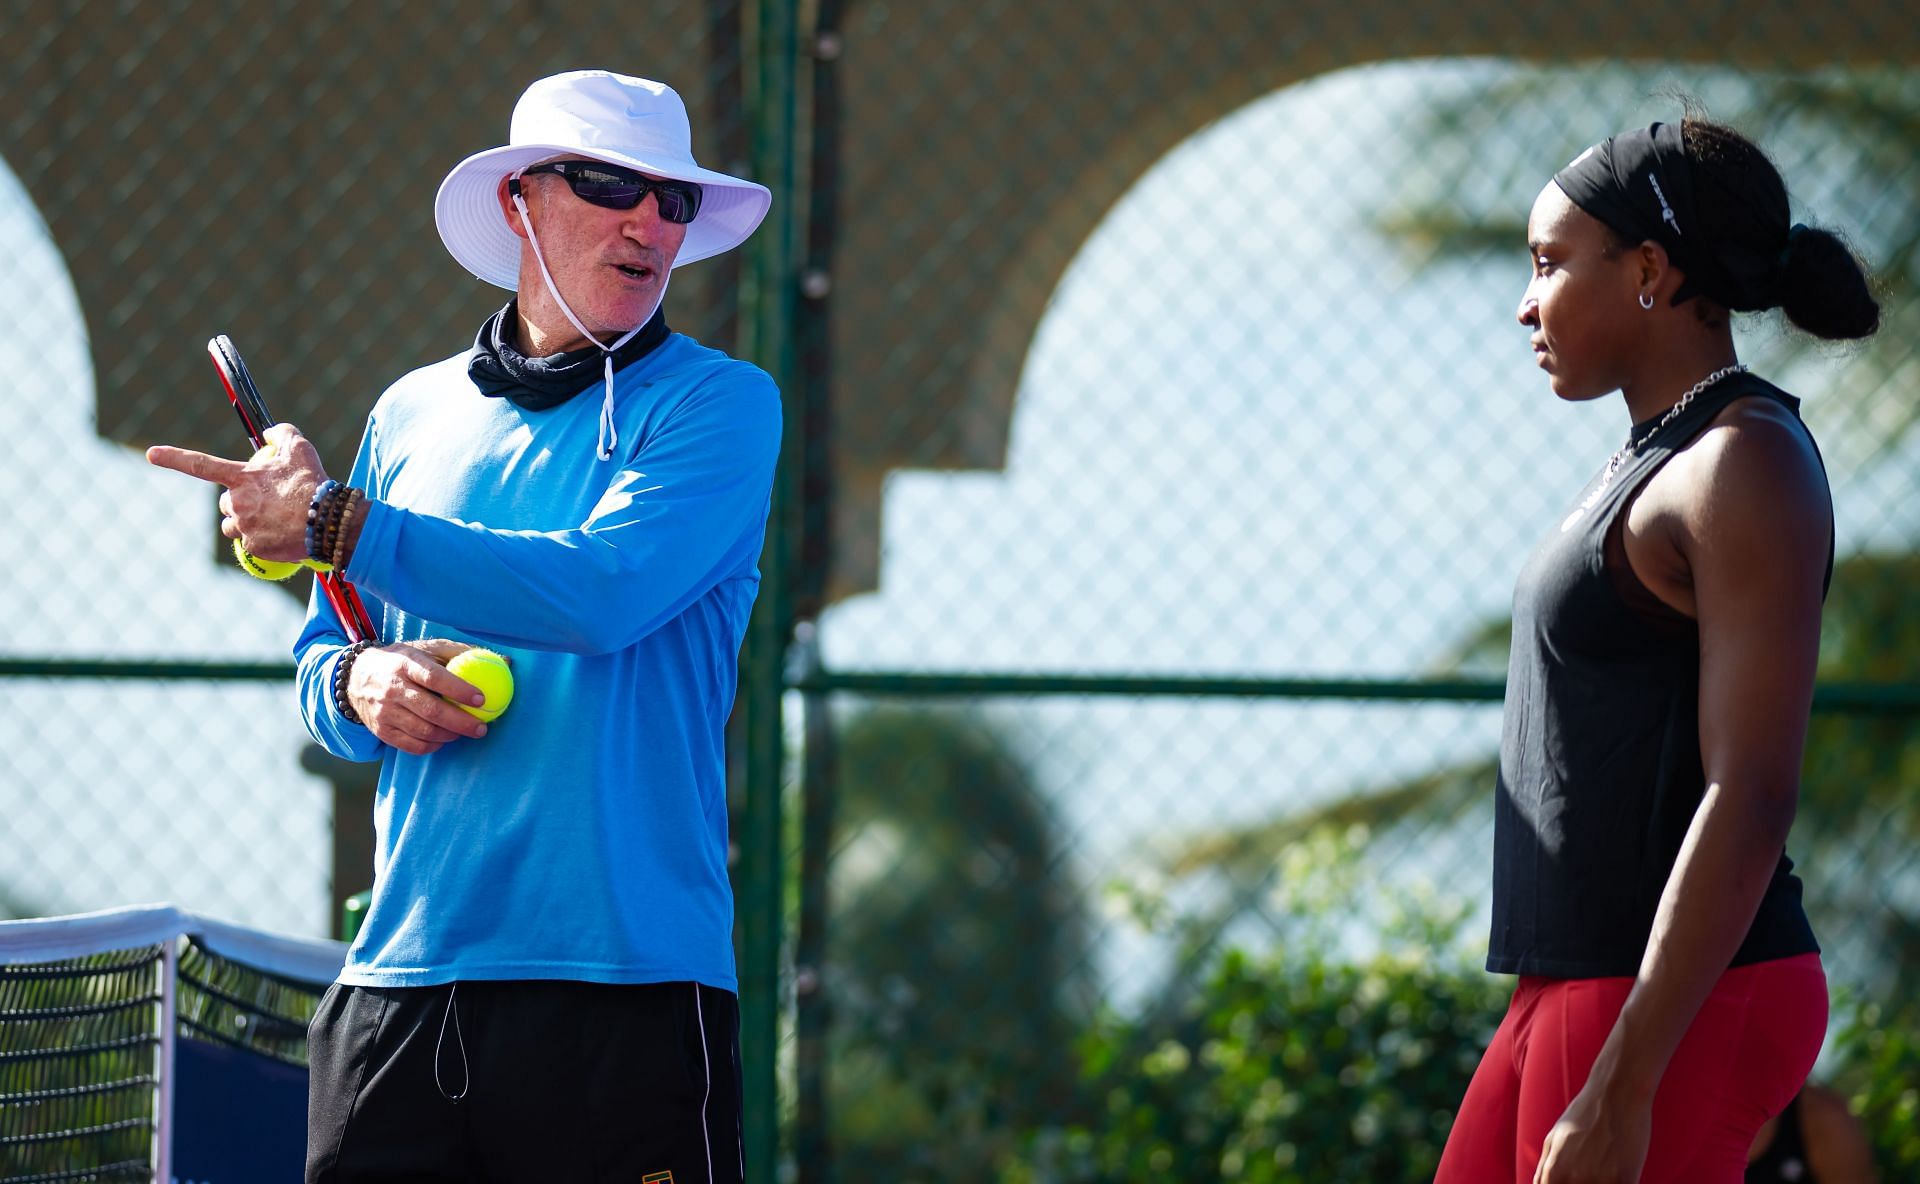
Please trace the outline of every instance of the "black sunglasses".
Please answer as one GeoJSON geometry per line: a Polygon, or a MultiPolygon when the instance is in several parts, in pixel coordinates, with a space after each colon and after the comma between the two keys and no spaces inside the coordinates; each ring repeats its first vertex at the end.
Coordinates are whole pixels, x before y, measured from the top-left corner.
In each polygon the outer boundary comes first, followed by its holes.
{"type": "Polygon", "coordinates": [[[703,194],[702,188],[694,183],[676,180],[658,180],[620,166],[591,161],[557,161],[530,166],[521,175],[548,173],[562,176],[575,196],[591,204],[609,209],[624,210],[635,208],[650,192],[655,193],[660,216],[669,223],[690,224],[697,215],[703,194]]]}

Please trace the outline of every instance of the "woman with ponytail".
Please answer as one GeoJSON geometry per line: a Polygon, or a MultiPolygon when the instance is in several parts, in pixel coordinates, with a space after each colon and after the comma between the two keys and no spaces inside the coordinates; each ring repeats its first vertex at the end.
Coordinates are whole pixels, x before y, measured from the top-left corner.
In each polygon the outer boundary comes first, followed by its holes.
{"type": "Polygon", "coordinates": [[[1736,356],[1730,314],[1780,308],[1794,325],[1823,338],[1867,337],[1879,320],[1864,272],[1840,238],[1791,221],[1785,184],[1765,154],[1733,130],[1692,117],[1615,136],[1583,153],[1540,192],[1528,224],[1532,277],[1517,312],[1555,395],[1576,402],[1622,393],[1631,427],[1622,446],[1549,524],[1518,580],[1497,797],[1489,971],[1520,976],[1510,1008],[1466,1093],[1440,1166],[1438,1184],[1736,1183],[1757,1130],[1795,1095],[1819,1052],[1827,1016],[1826,980],[1785,846],[1794,815],[1833,540],[1831,501],[1822,463],[1792,396],[1749,372],[1736,356]]]}

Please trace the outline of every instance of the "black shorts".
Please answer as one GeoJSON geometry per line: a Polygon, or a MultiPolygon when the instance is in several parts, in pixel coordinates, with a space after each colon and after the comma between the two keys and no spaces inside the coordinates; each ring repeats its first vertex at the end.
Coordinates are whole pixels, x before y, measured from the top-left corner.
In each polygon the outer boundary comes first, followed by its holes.
{"type": "Polygon", "coordinates": [[[556,981],[470,982],[426,988],[330,987],[310,1027],[307,1184],[457,1181],[618,1181],[624,1184],[738,1184],[743,1178],[737,998],[730,992],[685,982],[625,986],[556,981]]]}

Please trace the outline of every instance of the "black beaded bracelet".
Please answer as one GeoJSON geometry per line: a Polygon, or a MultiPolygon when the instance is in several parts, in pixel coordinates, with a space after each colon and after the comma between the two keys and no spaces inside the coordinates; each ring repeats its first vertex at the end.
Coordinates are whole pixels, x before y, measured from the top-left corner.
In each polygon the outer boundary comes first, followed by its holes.
{"type": "Polygon", "coordinates": [[[346,542],[350,523],[361,491],[353,487],[346,487],[339,499],[340,508],[329,546],[329,562],[334,569],[344,574],[347,564],[346,542]]]}
{"type": "Polygon", "coordinates": [[[360,654],[375,644],[372,640],[361,640],[346,647],[337,660],[332,679],[332,697],[337,710],[346,721],[353,724],[365,723],[351,705],[346,692],[347,680],[354,661],[360,654]]]}
{"type": "Polygon", "coordinates": [[[320,563],[327,563],[329,549],[324,547],[324,527],[328,507],[327,500],[340,485],[337,480],[329,479],[318,486],[310,501],[305,528],[305,544],[308,557],[320,563]]]}
{"type": "Polygon", "coordinates": [[[310,510],[315,519],[313,531],[316,561],[337,569],[344,567],[344,557],[341,553],[346,527],[358,490],[330,480],[326,492],[310,510]]]}

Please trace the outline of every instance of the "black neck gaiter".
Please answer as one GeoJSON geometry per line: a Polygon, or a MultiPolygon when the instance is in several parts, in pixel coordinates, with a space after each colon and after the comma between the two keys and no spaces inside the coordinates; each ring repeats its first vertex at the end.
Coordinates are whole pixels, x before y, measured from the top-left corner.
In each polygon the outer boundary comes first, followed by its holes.
{"type": "MultiPolygon", "coordinates": [[[[471,380],[487,397],[503,397],[525,410],[540,411],[555,408],[601,379],[604,371],[601,349],[592,345],[543,357],[529,357],[520,352],[514,341],[518,300],[512,300],[483,324],[476,337],[475,350],[468,367],[471,380]]],[[[644,328],[613,353],[616,372],[650,354],[670,336],[662,308],[657,310],[644,328]]]]}

